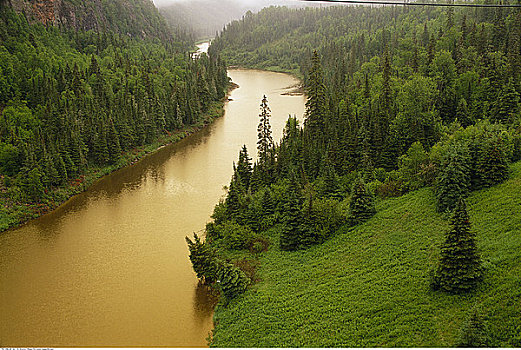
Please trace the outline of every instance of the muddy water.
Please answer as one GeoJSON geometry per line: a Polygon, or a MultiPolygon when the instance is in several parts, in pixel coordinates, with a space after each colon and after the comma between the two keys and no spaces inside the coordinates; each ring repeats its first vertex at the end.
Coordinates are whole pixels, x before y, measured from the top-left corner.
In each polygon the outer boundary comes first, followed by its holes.
{"type": "Polygon", "coordinates": [[[289,113],[302,117],[304,110],[305,97],[281,95],[287,87],[297,83],[290,75],[248,70],[230,70],[229,75],[240,87],[232,92],[224,116],[205,129],[175,144],[164,148],[134,165],[116,172],[100,180],[86,192],[71,199],[55,211],[20,228],[0,233],[0,346],[205,346],[208,333],[212,327],[212,301],[198,282],[192,270],[184,237],[203,228],[232,173],[232,162],[237,159],[239,149],[244,143],[254,156],[260,99],[266,93],[272,112],[272,125],[275,138],[279,138],[289,113]]]}

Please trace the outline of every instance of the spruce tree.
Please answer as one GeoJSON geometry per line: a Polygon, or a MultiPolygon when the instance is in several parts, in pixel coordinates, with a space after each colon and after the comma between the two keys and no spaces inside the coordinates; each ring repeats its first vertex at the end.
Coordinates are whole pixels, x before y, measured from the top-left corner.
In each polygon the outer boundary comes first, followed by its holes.
{"type": "Polygon", "coordinates": [[[272,150],[274,145],[273,142],[271,127],[270,123],[271,111],[268,105],[267,97],[264,94],[260,107],[261,113],[259,114],[260,120],[257,130],[258,134],[257,148],[258,150],[258,168],[261,172],[261,179],[265,185],[270,182],[270,172],[272,164],[272,150]]]}
{"type": "Polygon", "coordinates": [[[432,286],[435,290],[439,290],[451,293],[460,293],[472,290],[482,278],[482,272],[481,261],[477,251],[474,232],[472,233],[469,217],[466,207],[465,201],[460,196],[451,221],[452,228],[446,233],[444,245],[442,245],[440,262],[433,281],[432,286]]]}
{"type": "Polygon", "coordinates": [[[280,245],[280,249],[289,251],[296,250],[299,248],[302,238],[302,212],[301,208],[302,204],[301,190],[296,177],[294,170],[291,170],[290,177],[290,183],[286,193],[283,208],[282,218],[283,224],[281,230],[280,245]]]}
{"type": "Polygon", "coordinates": [[[307,83],[307,94],[308,98],[306,103],[305,126],[310,138],[318,141],[323,138],[326,114],[326,90],[324,85],[320,59],[317,52],[314,50],[311,62],[312,64],[309,74],[309,80],[307,83]]]}
{"type": "Polygon", "coordinates": [[[321,190],[321,194],[326,197],[328,197],[339,200],[343,197],[340,185],[338,180],[337,175],[331,163],[327,162],[325,167],[324,182],[321,190]]]}
{"type": "Polygon", "coordinates": [[[351,193],[351,197],[349,205],[350,215],[350,221],[352,225],[356,225],[364,222],[371,218],[376,212],[373,195],[368,191],[362,179],[358,179],[354,185],[351,193]]]}
{"type": "Polygon", "coordinates": [[[237,165],[237,172],[240,177],[245,190],[248,190],[250,182],[251,175],[252,173],[251,158],[249,157],[246,145],[244,145],[239,153],[239,159],[237,165]]]}
{"type": "Polygon", "coordinates": [[[437,180],[436,190],[437,202],[437,209],[441,212],[453,210],[456,205],[459,198],[461,197],[465,198],[469,194],[471,180],[470,177],[470,157],[467,145],[453,145],[448,149],[439,174],[437,180]]]}
{"type": "Polygon", "coordinates": [[[218,280],[219,260],[215,251],[211,248],[210,248],[206,242],[202,242],[200,238],[194,232],[194,241],[187,237],[185,239],[188,245],[190,254],[189,255],[190,260],[198,278],[205,284],[210,284],[218,280]]]}
{"type": "Polygon", "coordinates": [[[460,333],[456,345],[458,347],[471,348],[486,347],[490,347],[490,340],[487,329],[485,321],[483,316],[478,308],[474,308],[469,315],[460,328],[460,333]]]}
{"type": "Polygon", "coordinates": [[[478,152],[478,157],[475,172],[477,176],[477,182],[478,188],[487,187],[500,183],[507,179],[509,174],[509,168],[506,153],[503,149],[503,145],[500,139],[496,138],[487,138],[482,141],[484,143],[478,152]]]}
{"type": "Polygon", "coordinates": [[[218,278],[217,282],[227,302],[239,295],[243,293],[247,288],[250,283],[250,280],[241,269],[227,262],[221,262],[219,266],[218,274],[218,278]]]}

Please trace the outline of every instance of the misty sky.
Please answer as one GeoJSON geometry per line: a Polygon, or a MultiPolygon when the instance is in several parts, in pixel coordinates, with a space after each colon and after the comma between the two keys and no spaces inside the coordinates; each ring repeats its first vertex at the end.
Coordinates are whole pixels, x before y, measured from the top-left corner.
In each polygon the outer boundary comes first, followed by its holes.
{"type": "MultiPolygon", "coordinates": [[[[285,4],[295,4],[298,0],[231,0],[245,7],[259,7],[259,5],[266,6],[272,4],[280,5],[285,4]]],[[[193,2],[198,0],[153,0],[156,6],[165,6],[177,2],[188,2],[192,1],[193,2]]],[[[215,0],[216,2],[221,1],[219,0],[215,0]]]]}

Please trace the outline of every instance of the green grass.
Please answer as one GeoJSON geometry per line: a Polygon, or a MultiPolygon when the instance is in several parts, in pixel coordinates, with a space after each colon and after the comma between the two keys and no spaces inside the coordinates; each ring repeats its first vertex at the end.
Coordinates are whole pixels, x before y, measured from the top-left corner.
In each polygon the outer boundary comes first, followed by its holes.
{"type": "Polygon", "coordinates": [[[226,306],[218,305],[215,314],[215,327],[212,346],[226,347],[454,347],[461,325],[470,310],[477,305],[481,307],[487,323],[493,346],[521,346],[521,161],[512,166],[513,174],[510,180],[498,186],[473,193],[468,200],[469,213],[486,269],[485,281],[472,294],[456,296],[430,291],[429,286],[429,272],[435,267],[439,254],[439,247],[449,226],[447,218],[435,212],[435,198],[431,188],[425,188],[402,197],[379,202],[376,216],[364,224],[352,229],[342,228],[327,242],[304,251],[294,252],[280,252],[274,244],[261,258],[258,274],[261,280],[243,295],[226,306]]]}

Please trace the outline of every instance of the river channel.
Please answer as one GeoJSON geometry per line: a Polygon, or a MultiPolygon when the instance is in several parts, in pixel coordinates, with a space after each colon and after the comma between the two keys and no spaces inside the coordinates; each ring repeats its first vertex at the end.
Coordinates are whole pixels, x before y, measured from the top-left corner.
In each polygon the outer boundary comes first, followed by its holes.
{"type": "Polygon", "coordinates": [[[267,95],[272,112],[271,121],[274,139],[279,139],[289,113],[302,118],[305,107],[305,96],[282,95],[297,82],[291,75],[260,71],[236,69],[229,71],[229,77],[241,87],[232,91],[225,106],[225,115],[204,129],[175,144],[163,148],[132,166],[117,171],[101,179],[87,191],[72,198],[54,211],[21,227],[0,234],[0,346],[144,346],[148,347],[205,346],[208,333],[212,328],[213,302],[204,289],[199,286],[189,260],[185,237],[203,229],[232,174],[232,162],[237,160],[240,147],[245,143],[251,155],[255,156],[259,107],[263,94],[267,95]]]}

